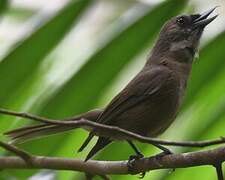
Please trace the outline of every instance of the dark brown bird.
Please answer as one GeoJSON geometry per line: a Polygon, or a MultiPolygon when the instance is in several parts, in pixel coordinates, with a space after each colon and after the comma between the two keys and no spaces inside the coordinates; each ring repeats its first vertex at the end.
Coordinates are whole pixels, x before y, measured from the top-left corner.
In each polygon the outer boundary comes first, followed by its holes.
{"type": "MultiPolygon", "coordinates": [[[[173,18],[164,24],[157,41],[147,62],[143,68],[129,84],[115,97],[104,110],[96,110],[85,113],[78,116],[75,119],[85,118],[105,124],[119,127],[144,136],[154,137],[164,132],[174,120],[181,105],[195,54],[197,51],[200,38],[205,27],[218,16],[208,17],[215,9],[214,8],[202,14],[186,15],[181,15],[173,18]]],[[[44,124],[21,128],[5,133],[16,141],[21,141],[45,135],[53,134],[73,129],[73,126],[44,124]]],[[[96,154],[100,150],[113,141],[112,139],[105,137],[99,137],[97,142],[88,155],[86,159],[87,160],[96,154]]],[[[82,151],[93,137],[95,132],[93,130],[78,151],[82,151]]],[[[137,154],[141,156],[141,154],[131,141],[128,141],[137,154]]],[[[161,146],[153,144],[164,151],[168,150],[161,146]]]]}

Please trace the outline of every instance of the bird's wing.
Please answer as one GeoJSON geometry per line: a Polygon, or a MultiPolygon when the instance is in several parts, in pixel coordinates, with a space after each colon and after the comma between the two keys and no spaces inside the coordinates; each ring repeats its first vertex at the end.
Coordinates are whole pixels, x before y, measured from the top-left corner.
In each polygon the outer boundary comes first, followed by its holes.
{"type": "Polygon", "coordinates": [[[159,66],[161,67],[157,67],[149,69],[144,69],[125,87],[109,104],[103,112],[97,121],[98,122],[106,124],[112,124],[113,120],[117,117],[122,113],[135,106],[142,102],[146,99],[152,96],[153,97],[159,91],[161,87],[165,85],[168,79],[171,75],[171,71],[169,69],[159,66]]]}

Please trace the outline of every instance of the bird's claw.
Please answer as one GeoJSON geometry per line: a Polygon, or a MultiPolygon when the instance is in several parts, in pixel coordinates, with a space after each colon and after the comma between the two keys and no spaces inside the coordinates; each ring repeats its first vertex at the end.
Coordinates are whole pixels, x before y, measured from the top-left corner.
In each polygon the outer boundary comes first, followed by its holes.
{"type": "Polygon", "coordinates": [[[145,177],[146,172],[143,172],[139,173],[139,178],[142,179],[145,177]]]}
{"type": "MultiPolygon", "coordinates": [[[[134,174],[135,170],[134,168],[135,162],[139,160],[144,157],[144,155],[140,153],[138,154],[129,156],[129,159],[127,164],[128,168],[128,172],[132,174],[134,174]]],[[[140,175],[139,178],[144,178],[144,177],[146,173],[144,172],[142,172],[138,175],[140,175]]]]}
{"type": "Polygon", "coordinates": [[[136,160],[138,160],[144,157],[144,155],[140,153],[138,154],[129,156],[129,161],[136,160]]]}

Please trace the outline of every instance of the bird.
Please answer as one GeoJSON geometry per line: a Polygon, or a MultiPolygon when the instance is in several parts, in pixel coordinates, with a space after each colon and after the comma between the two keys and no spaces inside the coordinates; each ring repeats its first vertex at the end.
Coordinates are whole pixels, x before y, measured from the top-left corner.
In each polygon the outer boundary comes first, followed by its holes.
{"type": "MultiPolygon", "coordinates": [[[[200,14],[189,14],[179,15],[170,19],[164,24],[152,49],[151,53],[144,66],[140,71],[125,87],[122,91],[117,94],[105,108],[88,111],[75,117],[74,120],[78,120],[83,118],[94,121],[98,123],[114,126],[136,133],[143,136],[152,137],[156,137],[163,133],[172,123],[176,117],[183,101],[188,81],[194,60],[199,48],[199,43],[205,27],[215,19],[218,15],[209,17],[212,12],[216,9],[216,7],[200,14]]],[[[16,142],[21,142],[35,138],[67,131],[74,129],[73,125],[60,125],[48,123],[48,124],[33,125],[12,130],[4,133],[16,142]]],[[[99,136],[97,141],[86,157],[85,161],[90,159],[114,140],[109,137],[99,136]]],[[[82,151],[88,144],[95,135],[95,129],[93,129],[77,152],[82,151]]],[[[131,140],[126,140],[134,150],[137,156],[143,157],[140,151],[131,140]]],[[[166,148],[157,144],[152,144],[166,153],[172,153],[166,148]]]]}

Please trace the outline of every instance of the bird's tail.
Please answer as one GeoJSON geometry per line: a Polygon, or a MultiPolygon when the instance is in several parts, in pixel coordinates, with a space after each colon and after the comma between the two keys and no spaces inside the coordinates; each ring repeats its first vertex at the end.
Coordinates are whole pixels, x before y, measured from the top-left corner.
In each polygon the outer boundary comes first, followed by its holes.
{"type": "Polygon", "coordinates": [[[19,143],[27,141],[32,139],[39,138],[46,136],[55,134],[60,133],[74,129],[74,127],[70,125],[71,126],[66,125],[48,124],[42,124],[40,125],[34,125],[21,128],[16,129],[5,133],[3,133],[9,137],[10,137],[12,143],[19,143]]]}
{"type": "Polygon", "coordinates": [[[88,144],[94,136],[92,133],[89,133],[88,137],[86,139],[79,149],[78,148],[78,152],[84,151],[83,150],[88,144]]]}
{"type": "Polygon", "coordinates": [[[93,157],[96,153],[102,149],[107,145],[112,142],[109,138],[101,137],[99,137],[97,143],[95,145],[88,154],[85,160],[86,161],[93,157]]]}
{"type": "MultiPolygon", "coordinates": [[[[13,143],[22,142],[41,137],[55,134],[60,133],[67,131],[72,130],[76,128],[73,124],[57,124],[45,123],[47,124],[33,125],[20,128],[4,133],[6,135],[11,138],[13,143]]],[[[84,118],[92,121],[96,121],[98,117],[102,112],[102,110],[98,110],[100,109],[96,110],[93,110],[82,114],[73,118],[73,120],[78,120],[84,118]]]]}

